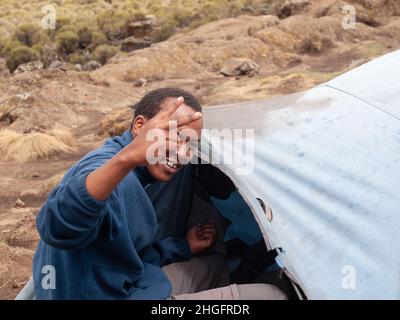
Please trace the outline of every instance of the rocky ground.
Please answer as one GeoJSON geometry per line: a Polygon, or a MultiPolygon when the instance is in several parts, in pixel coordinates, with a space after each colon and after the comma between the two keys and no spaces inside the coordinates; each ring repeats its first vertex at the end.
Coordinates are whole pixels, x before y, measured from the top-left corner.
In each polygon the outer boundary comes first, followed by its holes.
{"type": "Polygon", "coordinates": [[[178,86],[192,91],[205,106],[209,105],[270,97],[308,89],[383,54],[400,48],[400,3],[395,0],[365,0],[349,1],[325,0],[321,1],[282,1],[273,15],[255,16],[244,16],[215,21],[146,48],[115,57],[101,68],[91,72],[80,72],[65,69],[61,66],[50,70],[33,65],[22,68],[19,73],[1,78],[0,83],[0,271],[0,299],[12,299],[31,275],[31,261],[38,238],[35,227],[35,215],[51,189],[59,180],[65,170],[84,154],[99,145],[108,135],[117,134],[126,128],[131,115],[131,106],[147,91],[164,86],[178,86]],[[343,6],[350,3],[356,7],[358,22],[355,29],[342,29],[343,6]],[[67,146],[63,149],[45,148],[49,141],[56,141],[67,146]],[[9,136],[15,133],[21,134],[12,143],[9,136]],[[60,136],[60,132],[73,137],[67,139],[60,136]]]}

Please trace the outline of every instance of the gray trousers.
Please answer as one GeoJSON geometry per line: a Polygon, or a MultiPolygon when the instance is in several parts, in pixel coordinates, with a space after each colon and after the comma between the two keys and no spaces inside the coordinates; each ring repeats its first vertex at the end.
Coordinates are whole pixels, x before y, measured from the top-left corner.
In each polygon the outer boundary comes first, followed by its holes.
{"type": "Polygon", "coordinates": [[[272,285],[260,283],[252,284],[229,284],[229,271],[227,267],[226,260],[223,255],[215,254],[199,256],[192,257],[189,261],[176,263],[165,266],[163,269],[172,284],[172,295],[171,299],[178,300],[287,300],[286,295],[278,288],[272,285]]]}

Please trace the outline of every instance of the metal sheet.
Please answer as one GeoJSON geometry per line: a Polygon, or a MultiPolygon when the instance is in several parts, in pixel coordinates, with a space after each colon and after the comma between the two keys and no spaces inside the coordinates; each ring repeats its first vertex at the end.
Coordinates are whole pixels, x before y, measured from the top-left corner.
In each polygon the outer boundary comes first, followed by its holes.
{"type": "MultiPolygon", "coordinates": [[[[205,109],[205,128],[227,129],[254,128],[255,134],[254,171],[246,175],[237,174],[237,163],[218,165],[235,180],[256,212],[258,221],[267,235],[269,248],[282,247],[286,253],[281,259],[285,266],[301,285],[310,299],[400,299],[400,243],[399,239],[400,219],[400,121],[391,115],[353,96],[327,86],[320,86],[307,92],[276,99],[256,101],[205,109]],[[263,199],[272,208],[273,220],[269,222],[256,203],[256,197],[263,199]]],[[[391,75],[386,83],[382,78],[381,87],[375,88],[375,92],[393,87],[385,86],[393,81],[391,75]]],[[[400,96],[387,91],[387,95],[399,102],[400,96]]],[[[213,133],[207,132],[204,139],[213,142],[213,133]]],[[[221,146],[213,144],[213,150],[221,152],[221,146]]],[[[236,150],[244,158],[252,156],[236,150]]]]}
{"type": "Polygon", "coordinates": [[[400,103],[399,99],[400,95],[400,51],[395,51],[361,66],[348,73],[338,77],[333,80],[326,83],[326,85],[356,96],[364,100],[374,106],[400,119],[400,103]]]}

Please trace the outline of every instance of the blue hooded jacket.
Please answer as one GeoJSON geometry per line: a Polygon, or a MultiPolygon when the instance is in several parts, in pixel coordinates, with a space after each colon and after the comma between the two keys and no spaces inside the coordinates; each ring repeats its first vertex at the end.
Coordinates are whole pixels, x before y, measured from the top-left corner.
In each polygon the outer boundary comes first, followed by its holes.
{"type": "Polygon", "coordinates": [[[185,238],[169,237],[157,241],[157,217],[151,201],[145,189],[154,181],[144,167],[133,170],[124,178],[105,201],[98,201],[89,194],[86,188],[86,179],[87,175],[104,164],[133,140],[130,131],[126,131],[123,135],[110,139],[100,148],[91,152],[70,168],[59,185],[50,193],[47,201],[38,214],[36,224],[41,237],[33,261],[33,277],[37,299],[167,299],[171,293],[171,284],[160,267],[170,263],[188,260],[190,256],[190,248],[185,238]]]}

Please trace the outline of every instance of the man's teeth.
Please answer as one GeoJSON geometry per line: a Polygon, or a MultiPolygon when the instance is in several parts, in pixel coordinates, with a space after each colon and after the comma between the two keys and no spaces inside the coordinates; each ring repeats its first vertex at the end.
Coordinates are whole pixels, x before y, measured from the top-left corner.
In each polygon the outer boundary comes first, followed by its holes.
{"type": "Polygon", "coordinates": [[[177,169],[178,167],[178,165],[173,163],[169,161],[166,162],[166,163],[169,167],[173,169],[177,169]]]}

